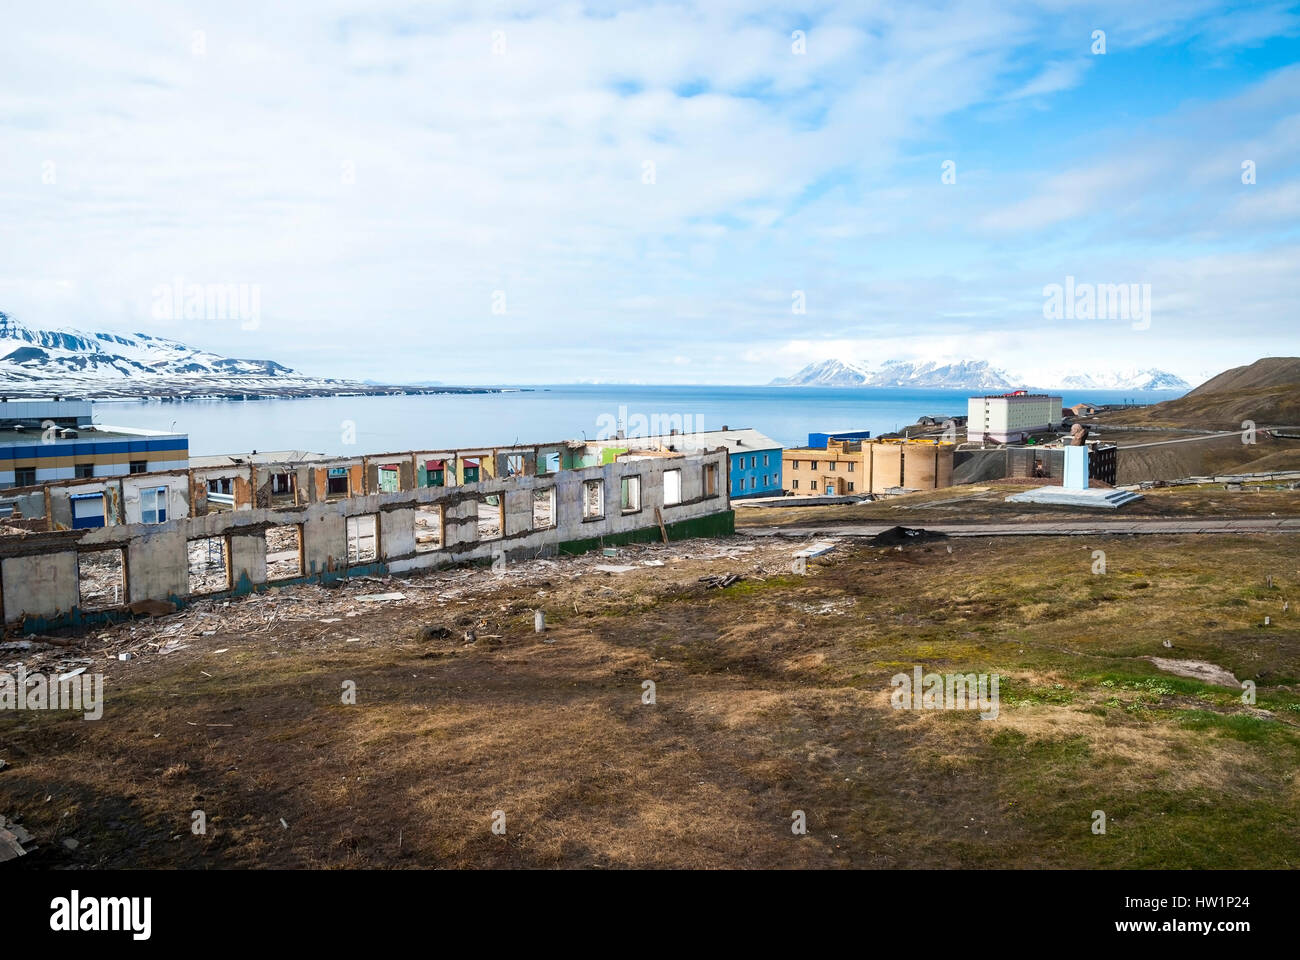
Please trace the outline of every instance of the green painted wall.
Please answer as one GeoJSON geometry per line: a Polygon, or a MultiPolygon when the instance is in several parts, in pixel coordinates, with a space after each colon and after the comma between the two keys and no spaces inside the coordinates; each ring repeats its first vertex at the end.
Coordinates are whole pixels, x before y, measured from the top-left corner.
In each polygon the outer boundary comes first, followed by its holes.
{"type": "MultiPolygon", "coordinates": [[[[665,524],[668,540],[673,541],[702,537],[733,536],[735,513],[731,510],[703,517],[665,524]]],[[[656,525],[636,530],[586,539],[569,541],[559,544],[558,552],[562,554],[579,554],[603,547],[635,543],[661,542],[660,528],[656,525]]]]}

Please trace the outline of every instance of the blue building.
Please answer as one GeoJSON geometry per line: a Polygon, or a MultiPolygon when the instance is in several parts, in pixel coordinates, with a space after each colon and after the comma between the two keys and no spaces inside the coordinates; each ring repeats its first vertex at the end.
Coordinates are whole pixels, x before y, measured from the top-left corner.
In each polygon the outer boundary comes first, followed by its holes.
{"type": "Polygon", "coordinates": [[[826,449],[830,440],[867,440],[871,438],[871,431],[846,431],[831,433],[809,433],[807,448],[818,449],[826,449]]]}
{"type": "Polygon", "coordinates": [[[730,494],[733,499],[783,495],[782,460],[782,447],[772,439],[751,428],[732,431],[713,431],[694,434],[696,438],[715,438],[714,443],[728,447],[730,462],[730,494]]]}

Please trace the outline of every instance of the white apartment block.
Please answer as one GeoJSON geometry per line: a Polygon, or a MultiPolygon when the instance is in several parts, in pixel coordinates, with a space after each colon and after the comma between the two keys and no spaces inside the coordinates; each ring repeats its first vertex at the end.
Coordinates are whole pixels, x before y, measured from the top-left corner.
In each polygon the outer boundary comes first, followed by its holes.
{"type": "Polygon", "coordinates": [[[1063,422],[1061,397],[1019,391],[1009,394],[968,398],[967,440],[971,442],[1015,443],[1024,441],[1031,434],[1060,428],[1063,422]]]}

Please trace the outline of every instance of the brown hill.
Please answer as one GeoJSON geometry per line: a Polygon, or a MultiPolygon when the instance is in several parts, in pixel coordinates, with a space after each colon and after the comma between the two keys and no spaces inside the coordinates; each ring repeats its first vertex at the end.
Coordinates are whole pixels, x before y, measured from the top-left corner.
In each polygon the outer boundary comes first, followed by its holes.
{"type": "Polygon", "coordinates": [[[1239,429],[1243,421],[1251,420],[1260,426],[1300,426],[1300,357],[1268,357],[1245,366],[1230,369],[1212,378],[1180,398],[1133,410],[1117,411],[1102,418],[1105,423],[1117,425],[1121,424],[1229,429],[1239,429]]]}
{"type": "Polygon", "coordinates": [[[1232,368],[1212,378],[1189,392],[1188,396],[1289,385],[1293,386],[1300,382],[1300,357],[1266,357],[1248,365],[1232,368]]]}

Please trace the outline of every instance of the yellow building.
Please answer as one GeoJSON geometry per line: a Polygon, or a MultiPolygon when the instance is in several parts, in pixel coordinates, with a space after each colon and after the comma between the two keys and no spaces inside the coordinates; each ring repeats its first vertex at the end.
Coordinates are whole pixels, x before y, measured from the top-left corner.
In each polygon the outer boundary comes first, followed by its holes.
{"type": "Polygon", "coordinates": [[[829,440],[825,449],[808,447],[785,449],[782,454],[783,486],[788,495],[823,496],[838,496],[868,492],[868,486],[863,479],[863,443],[859,441],[845,441],[829,440]]]}
{"type": "Polygon", "coordinates": [[[900,439],[894,440],[840,441],[830,439],[825,449],[808,447],[783,450],[783,486],[788,496],[840,496],[906,490],[928,490],[952,486],[954,444],[931,440],[900,439]]]}

